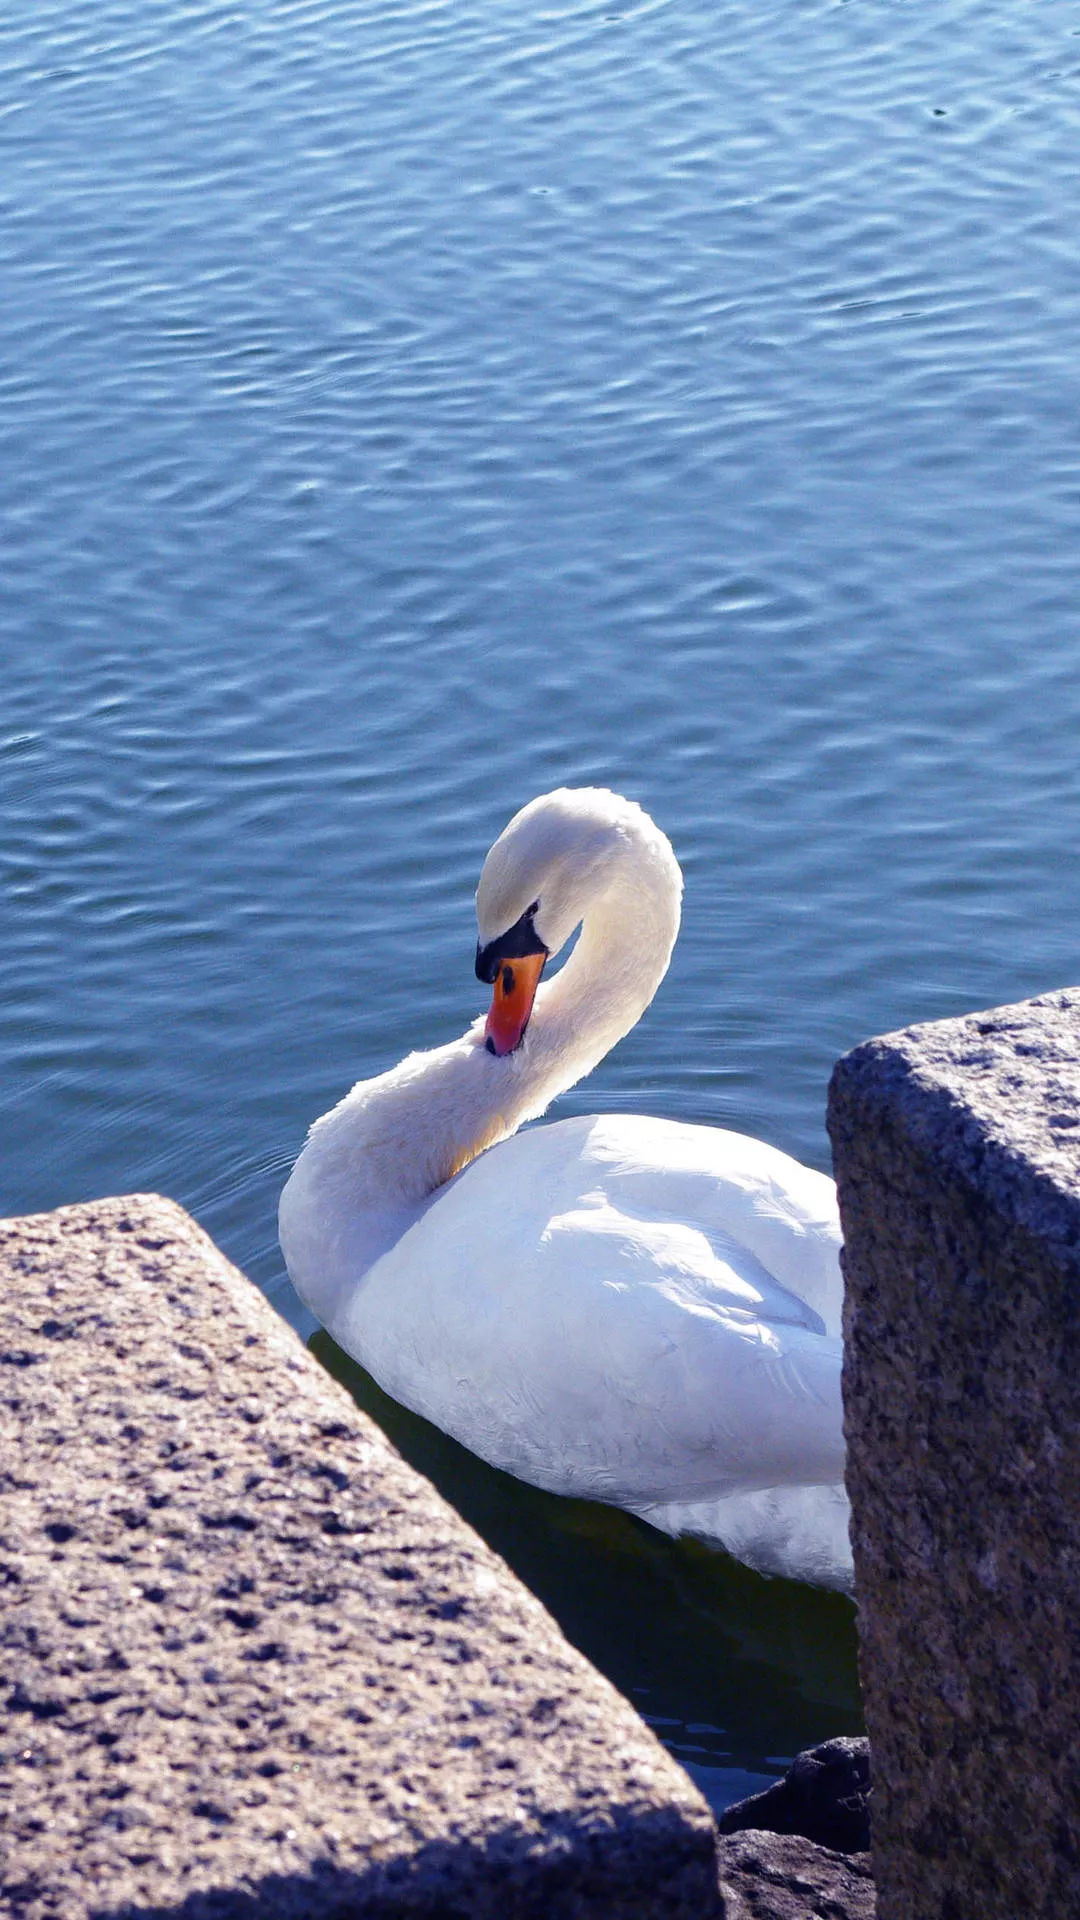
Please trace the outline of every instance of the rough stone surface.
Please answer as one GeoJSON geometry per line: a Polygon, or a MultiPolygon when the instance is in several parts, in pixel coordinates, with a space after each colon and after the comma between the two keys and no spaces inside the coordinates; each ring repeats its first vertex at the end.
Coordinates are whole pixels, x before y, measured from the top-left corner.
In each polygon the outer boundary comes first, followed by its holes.
{"type": "Polygon", "coordinates": [[[720,1882],[725,1920],[875,1920],[875,1891],[869,1854],[847,1854],[831,1851],[801,1837],[749,1830],[720,1840],[720,1882]]]}
{"type": "Polygon", "coordinates": [[[851,1853],[870,1850],[870,1752],[868,1739],[840,1736],[799,1753],[783,1778],[768,1788],[727,1808],[718,1821],[718,1832],[728,1834],[750,1829],[802,1836],[835,1851],[851,1853]]]}
{"type": "Polygon", "coordinates": [[[874,1858],[880,1920],[1000,1920],[1080,1914],[1080,1359],[1080,990],[870,1041],[838,1063],[830,1093],[830,1122],[845,1238],[845,1403],[864,1700],[874,1759],[874,1858]]]}
{"type": "Polygon", "coordinates": [[[383,1916],[677,1916],[701,1920],[718,1905],[714,1827],[704,1801],[627,1704],[565,1641],[543,1608],[392,1448],[178,1206],[154,1197],[129,1197],[0,1224],[0,1583],[2,1913],[26,1920],[209,1920],[383,1916]]]}

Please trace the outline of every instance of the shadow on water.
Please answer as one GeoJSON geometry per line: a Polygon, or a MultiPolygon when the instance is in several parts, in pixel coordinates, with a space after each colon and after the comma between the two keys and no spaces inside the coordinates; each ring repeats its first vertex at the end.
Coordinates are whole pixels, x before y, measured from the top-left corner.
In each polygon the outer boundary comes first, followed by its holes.
{"type": "Polygon", "coordinates": [[[489,1466],[429,1423],[392,1400],[322,1329],[311,1337],[310,1348],[416,1469],[425,1474],[551,1611],[568,1638],[629,1698],[718,1809],[767,1783],[799,1749],[836,1734],[863,1732],[857,1676],[854,1608],[846,1597],[781,1580],[767,1580],[694,1540],[673,1541],[637,1519],[609,1506],[547,1494],[489,1466]]]}

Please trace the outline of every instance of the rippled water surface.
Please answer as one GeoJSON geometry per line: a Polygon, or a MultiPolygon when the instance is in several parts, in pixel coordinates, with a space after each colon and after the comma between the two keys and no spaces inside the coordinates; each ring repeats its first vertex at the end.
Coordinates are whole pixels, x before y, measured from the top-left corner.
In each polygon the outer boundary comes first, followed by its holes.
{"type": "MultiPolygon", "coordinates": [[[[823,1090],[835,1055],[868,1033],[1077,981],[1080,669],[1077,640],[1080,375],[1080,8],[1050,0],[653,1],[523,7],[519,1],[9,0],[0,20],[0,499],[3,1209],[21,1212],[109,1191],[158,1187],[182,1200],[306,1333],[275,1252],[275,1195],[309,1121],[356,1079],[460,1030],[482,1005],[472,970],[472,890],[485,847],[523,799],[561,781],[609,783],[641,799],[671,835],[688,875],[685,927],[669,978],[641,1027],[561,1110],[624,1107],[751,1130],[824,1167],[823,1090]]],[[[807,1740],[859,1724],[847,1603],[763,1582],[601,1511],[549,1500],[484,1471],[351,1375],[354,1386],[725,1800],[807,1740]]]]}

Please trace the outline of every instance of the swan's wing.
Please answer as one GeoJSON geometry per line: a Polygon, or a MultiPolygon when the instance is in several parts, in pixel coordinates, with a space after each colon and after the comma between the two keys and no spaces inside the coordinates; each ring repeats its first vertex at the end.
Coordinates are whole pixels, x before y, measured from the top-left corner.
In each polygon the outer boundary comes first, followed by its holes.
{"type": "Polygon", "coordinates": [[[736,1259],[741,1248],[785,1290],[808,1307],[829,1335],[841,1336],[843,1286],[839,1263],[841,1234],[834,1182],[766,1143],[731,1131],[639,1116],[608,1115],[592,1118],[582,1150],[582,1163],[594,1167],[606,1194],[624,1210],[693,1221],[717,1245],[731,1248],[736,1259]]]}
{"type": "MultiPolygon", "coordinates": [[[[730,1234],[664,1213],[655,1200],[672,1197],[668,1180],[614,1146],[606,1122],[574,1120],[520,1134],[484,1155],[440,1193],[392,1251],[371,1268],[364,1287],[330,1330],[391,1392],[493,1462],[539,1484],[634,1505],[789,1483],[834,1481],[843,1473],[838,1343],[815,1329],[815,1316],[730,1234]]],[[[695,1184],[699,1175],[684,1164],[677,1174],[695,1184]]]]}

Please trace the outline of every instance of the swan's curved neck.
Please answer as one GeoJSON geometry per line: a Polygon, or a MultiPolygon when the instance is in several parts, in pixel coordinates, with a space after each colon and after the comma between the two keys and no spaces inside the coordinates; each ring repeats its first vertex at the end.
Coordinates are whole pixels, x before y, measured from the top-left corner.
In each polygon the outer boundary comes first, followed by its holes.
{"type": "Polygon", "coordinates": [[[681,873],[665,837],[642,815],[638,831],[621,826],[584,915],[577,944],[563,968],[540,989],[522,1046],[501,1058],[484,1049],[482,1020],[449,1046],[409,1056],[390,1072],[359,1084],[314,1126],[282,1198],[281,1229],[290,1270],[336,1267],[345,1259],[355,1279],[398,1238],[433,1193],[478,1154],[544,1111],[553,1099],[590,1071],[637,1022],[666,972],[680,919],[681,873]],[[330,1222],[349,1222],[339,1245],[326,1246],[330,1222]]]}
{"type": "Polygon", "coordinates": [[[679,882],[661,868],[655,872],[649,864],[628,862],[585,914],[576,946],[562,970],[539,989],[532,1017],[520,1054],[520,1104],[515,1126],[543,1111],[552,1099],[584,1077],[636,1024],[654,996],[666,972],[679,924],[679,882]]]}

